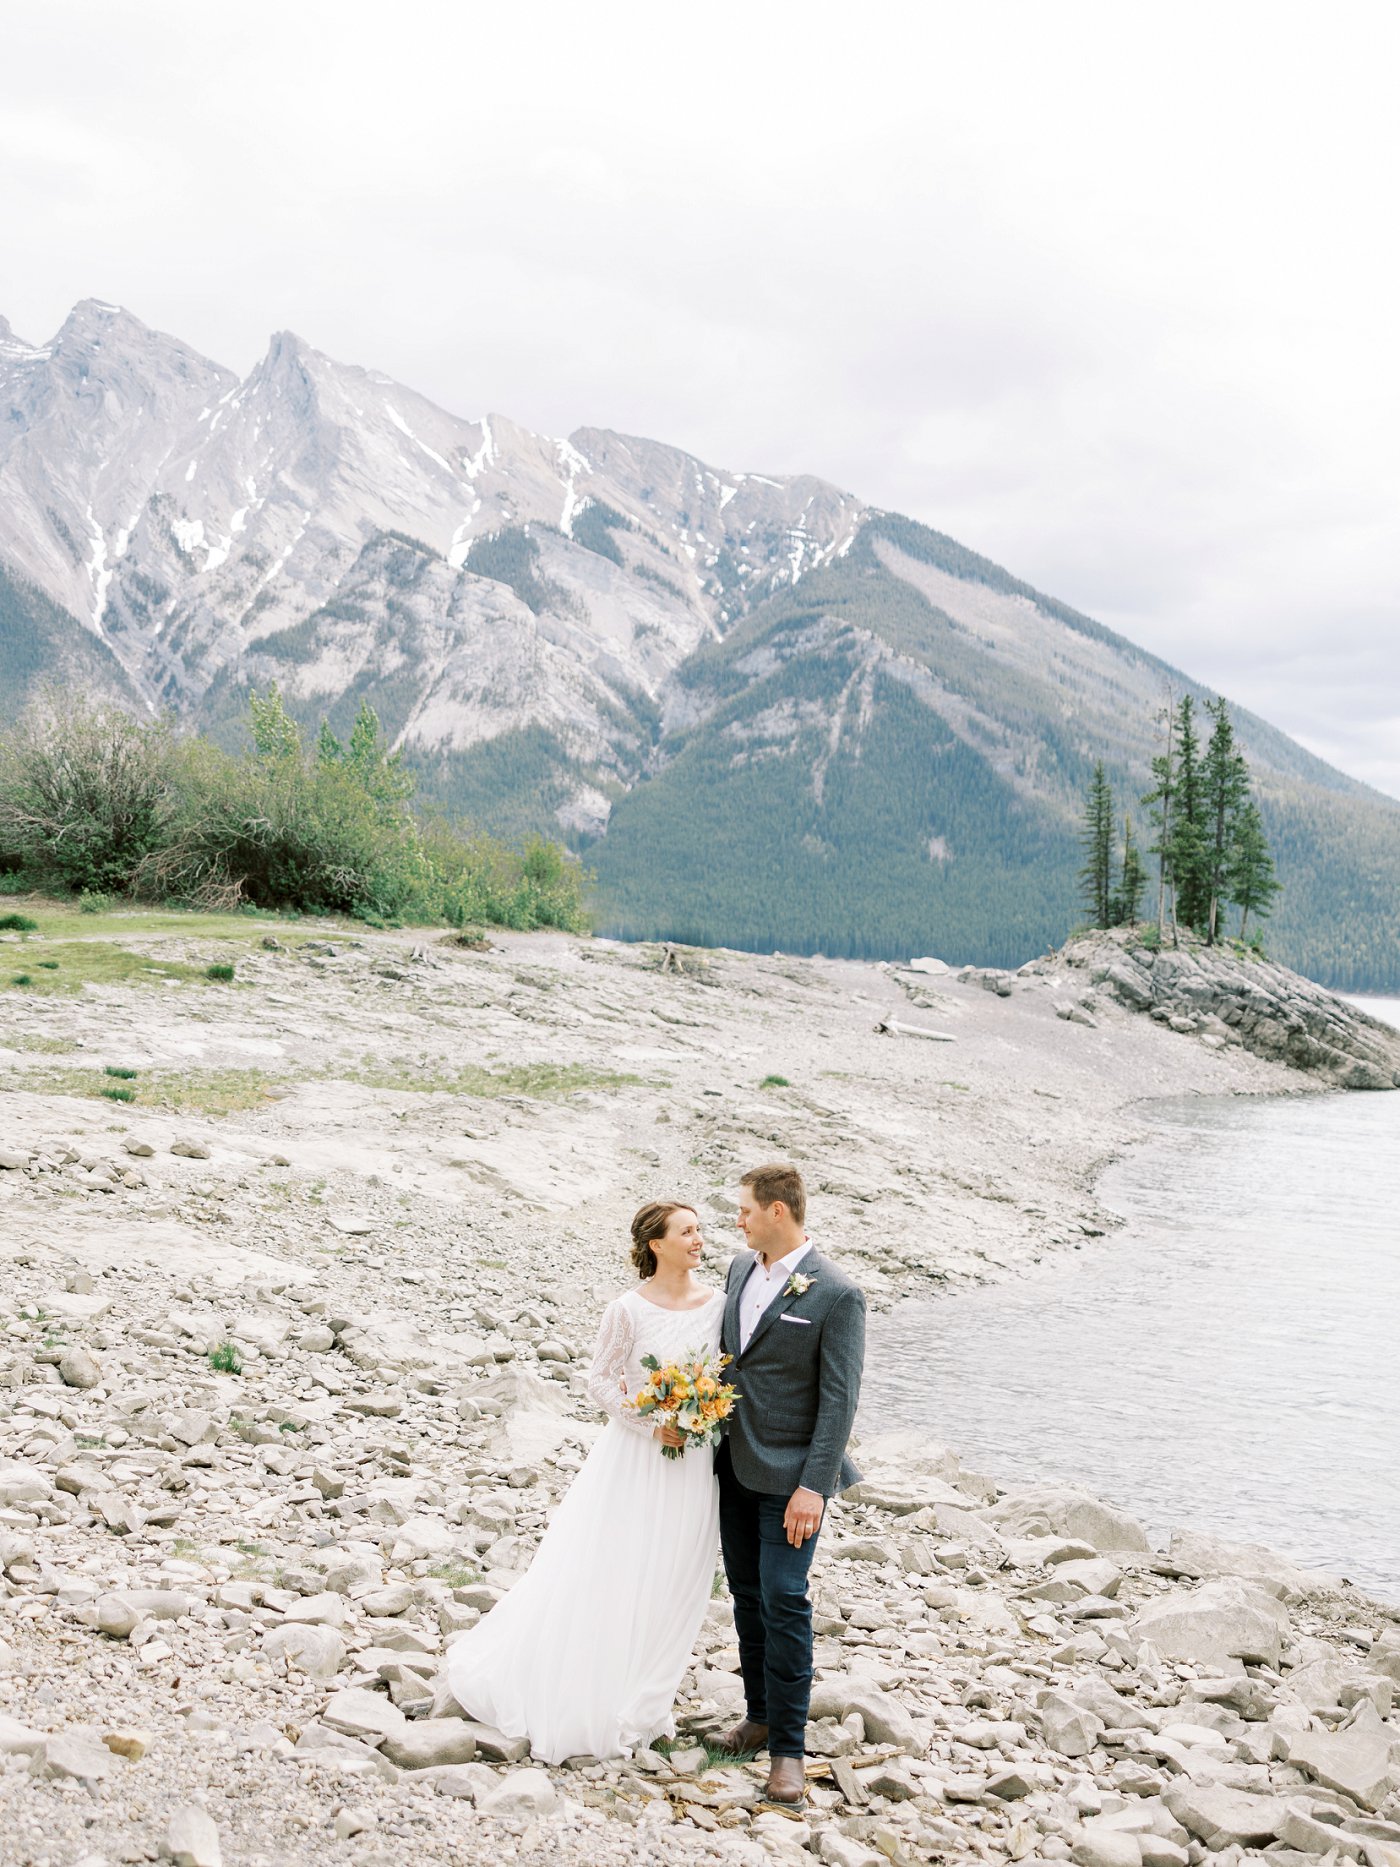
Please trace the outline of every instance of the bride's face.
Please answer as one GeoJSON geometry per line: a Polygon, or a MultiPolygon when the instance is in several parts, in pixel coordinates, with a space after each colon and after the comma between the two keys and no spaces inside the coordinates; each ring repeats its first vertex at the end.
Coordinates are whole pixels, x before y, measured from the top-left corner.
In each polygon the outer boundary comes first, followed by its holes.
{"type": "Polygon", "coordinates": [[[652,1250],[656,1258],[658,1271],[680,1274],[697,1269],[703,1254],[703,1239],[698,1215],[690,1209],[679,1208],[670,1215],[665,1234],[652,1242],[652,1250]]]}

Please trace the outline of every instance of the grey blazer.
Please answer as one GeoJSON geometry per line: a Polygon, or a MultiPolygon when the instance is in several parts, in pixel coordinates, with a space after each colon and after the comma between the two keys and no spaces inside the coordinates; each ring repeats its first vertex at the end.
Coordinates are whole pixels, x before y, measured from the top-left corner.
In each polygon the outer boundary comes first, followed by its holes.
{"type": "Polygon", "coordinates": [[[811,1279],[810,1287],[800,1296],[778,1294],[761,1317],[746,1349],[740,1352],[740,1297],[757,1255],[743,1248],[729,1265],[721,1346],[734,1360],[726,1373],[741,1395],[729,1425],[727,1440],[733,1472],[743,1486],[758,1492],[788,1496],[801,1485],[827,1497],[858,1482],[861,1476],[845,1452],[858,1402],[864,1355],[866,1300],[858,1287],[814,1246],[801,1261],[797,1274],[811,1279]]]}

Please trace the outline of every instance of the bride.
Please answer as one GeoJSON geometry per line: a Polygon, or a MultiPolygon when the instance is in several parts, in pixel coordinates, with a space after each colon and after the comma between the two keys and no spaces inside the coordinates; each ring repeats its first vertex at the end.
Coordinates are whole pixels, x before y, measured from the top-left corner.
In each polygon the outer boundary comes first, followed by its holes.
{"type": "Polygon", "coordinates": [[[704,1248],[696,1211],[672,1201],[642,1206],[632,1221],[632,1260],[642,1281],[605,1309],[588,1382],[588,1394],[610,1419],[556,1511],[527,1573],[477,1626],[454,1642],[446,1659],[449,1688],[468,1716],[529,1741],[535,1758],[555,1764],[573,1756],[613,1757],[673,1732],[672,1705],[710,1597],[717,1545],[718,1495],[711,1451],[692,1449],[673,1461],[661,1449],[683,1443],[674,1427],[653,1427],[624,1405],[646,1382],[641,1357],[717,1353],[725,1298],[694,1276],[704,1248]]]}

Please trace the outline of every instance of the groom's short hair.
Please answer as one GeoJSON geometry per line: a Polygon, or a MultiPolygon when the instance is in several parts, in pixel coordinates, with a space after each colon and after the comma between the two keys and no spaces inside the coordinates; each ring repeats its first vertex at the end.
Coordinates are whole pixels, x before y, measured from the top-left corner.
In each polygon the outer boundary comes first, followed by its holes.
{"type": "Polygon", "coordinates": [[[801,1224],[805,1220],[806,1202],[805,1185],[796,1167],[782,1163],[770,1163],[749,1170],[742,1176],[741,1185],[750,1189],[759,1204],[766,1207],[780,1201],[786,1205],[794,1222],[801,1224]]]}

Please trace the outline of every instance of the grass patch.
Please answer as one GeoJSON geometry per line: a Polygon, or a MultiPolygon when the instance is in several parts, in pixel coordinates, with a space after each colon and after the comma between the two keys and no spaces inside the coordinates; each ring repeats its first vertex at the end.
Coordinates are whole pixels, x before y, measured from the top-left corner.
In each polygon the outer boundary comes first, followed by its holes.
{"type": "Polygon", "coordinates": [[[770,1073],[763,1078],[759,1085],[760,1089],[775,1088],[783,1088],[791,1086],[789,1079],[779,1074],[770,1073]]]}
{"type": "Polygon", "coordinates": [[[208,1352],[209,1365],[215,1372],[236,1375],[241,1374],[243,1366],[237,1346],[227,1339],[208,1352]]]}
{"type": "Polygon", "coordinates": [[[270,1079],[257,1069],[165,1071],[145,1072],[137,1087],[128,1086],[138,1073],[108,1066],[107,1070],[50,1068],[28,1070],[11,1085],[31,1092],[141,1103],[144,1107],[158,1107],[173,1113],[224,1116],[264,1105],[270,1079]],[[124,1084],[112,1082],[114,1076],[127,1080],[124,1084]]]}
{"type": "Polygon", "coordinates": [[[5,1046],[12,1049],[43,1054],[72,1054],[77,1047],[74,1040],[49,1036],[37,1033],[8,1033],[4,1040],[5,1046]]]}
{"type": "Polygon", "coordinates": [[[38,923],[30,917],[17,912],[9,912],[0,917],[0,931],[12,931],[26,934],[38,931],[38,923]]]}
{"type": "Polygon", "coordinates": [[[208,965],[205,970],[205,977],[211,981],[218,982],[231,982],[235,977],[235,966],[231,963],[219,962],[208,965]]]}
{"type": "Polygon", "coordinates": [[[720,1747],[699,1735],[657,1739],[651,1747],[659,1754],[668,1758],[674,1751],[691,1749],[697,1745],[704,1750],[706,1758],[703,1770],[740,1766],[752,1760],[753,1753],[738,1753],[720,1747]]]}
{"type": "Polygon", "coordinates": [[[42,995],[75,994],[86,984],[111,985],[185,981],[202,977],[199,969],[182,963],[132,951],[107,941],[52,943],[46,939],[35,945],[35,964],[46,969],[48,976],[35,979],[27,973],[14,976],[10,984],[29,986],[42,995]]]}
{"type": "Polygon", "coordinates": [[[136,1070],[128,1067],[108,1065],[104,1067],[104,1074],[108,1077],[125,1081],[135,1080],[138,1074],[136,1070]]]}
{"type": "Polygon", "coordinates": [[[442,1581],[455,1588],[471,1585],[482,1580],[480,1571],[458,1559],[447,1559],[431,1567],[428,1572],[429,1576],[442,1581]]]}
{"type": "Polygon", "coordinates": [[[328,1069],[325,1076],[376,1088],[421,1093],[447,1093],[479,1099],[493,1099],[511,1095],[522,1095],[542,1100],[560,1098],[589,1089],[616,1089],[639,1083],[643,1079],[633,1074],[602,1070],[576,1064],[530,1063],[495,1069],[474,1065],[450,1072],[411,1068],[401,1064],[366,1058],[358,1065],[328,1069]]]}

